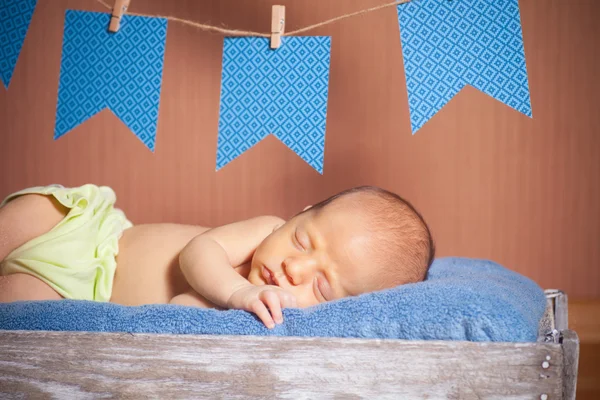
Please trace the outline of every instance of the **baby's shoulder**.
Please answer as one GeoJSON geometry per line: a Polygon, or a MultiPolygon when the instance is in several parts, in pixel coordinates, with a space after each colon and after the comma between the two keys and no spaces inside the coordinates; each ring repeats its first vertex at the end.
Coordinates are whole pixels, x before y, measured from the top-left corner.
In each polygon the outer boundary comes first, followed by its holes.
{"type": "Polygon", "coordinates": [[[256,223],[264,225],[272,226],[276,226],[284,224],[286,221],[283,219],[277,216],[271,215],[262,215],[264,216],[255,217],[256,223]]]}
{"type": "Polygon", "coordinates": [[[283,225],[286,221],[279,217],[272,215],[262,215],[239,221],[215,228],[211,231],[241,231],[247,234],[247,233],[251,231],[255,232],[268,230],[283,225]]]}

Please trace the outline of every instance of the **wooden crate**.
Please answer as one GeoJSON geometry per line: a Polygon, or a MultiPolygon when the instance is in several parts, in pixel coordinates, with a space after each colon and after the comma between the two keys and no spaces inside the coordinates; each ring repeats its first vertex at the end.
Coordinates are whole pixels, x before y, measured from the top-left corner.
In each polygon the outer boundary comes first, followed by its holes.
{"type": "Polygon", "coordinates": [[[537,343],[464,342],[460,341],[420,341],[329,338],[182,335],[29,331],[0,331],[0,393],[2,398],[54,397],[64,399],[108,397],[125,398],[246,398],[337,399],[372,398],[406,399],[410,398],[453,399],[575,399],[575,393],[579,347],[578,334],[568,329],[567,295],[558,291],[547,291],[548,307],[546,315],[540,324],[540,334],[537,343]]]}

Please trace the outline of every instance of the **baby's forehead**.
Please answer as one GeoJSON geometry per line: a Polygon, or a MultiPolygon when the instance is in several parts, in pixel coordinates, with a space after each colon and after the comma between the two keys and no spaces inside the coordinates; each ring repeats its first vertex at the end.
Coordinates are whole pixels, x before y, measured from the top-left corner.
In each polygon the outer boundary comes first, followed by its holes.
{"type": "Polygon", "coordinates": [[[349,226],[353,229],[360,230],[364,230],[376,223],[382,223],[386,217],[386,209],[384,208],[370,196],[365,196],[353,195],[346,198],[339,199],[319,210],[319,214],[343,226],[349,226]]]}
{"type": "Polygon", "coordinates": [[[345,247],[350,243],[355,247],[363,247],[367,246],[369,229],[370,222],[364,212],[348,206],[336,207],[330,206],[324,208],[314,215],[313,221],[315,228],[319,230],[332,247],[345,247]]]}
{"type": "Polygon", "coordinates": [[[338,225],[345,225],[363,223],[369,218],[369,214],[372,214],[372,207],[369,207],[369,213],[366,208],[368,204],[357,198],[344,198],[342,199],[338,199],[322,208],[312,215],[317,219],[325,219],[338,225]]]}

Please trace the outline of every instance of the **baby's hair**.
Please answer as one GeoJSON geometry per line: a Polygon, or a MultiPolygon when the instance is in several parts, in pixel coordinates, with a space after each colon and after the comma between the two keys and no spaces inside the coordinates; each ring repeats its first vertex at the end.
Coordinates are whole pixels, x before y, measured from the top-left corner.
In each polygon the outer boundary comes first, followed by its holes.
{"type": "Polygon", "coordinates": [[[435,256],[435,245],[429,228],[424,219],[411,203],[396,194],[381,188],[372,186],[360,186],[343,191],[324,200],[312,206],[307,212],[321,212],[328,206],[352,206],[357,210],[357,214],[365,216],[366,227],[373,236],[372,246],[369,252],[369,259],[382,267],[383,273],[375,274],[378,279],[376,283],[378,289],[393,287],[401,284],[418,282],[424,280],[435,256]],[[340,203],[341,198],[346,201],[340,203]]]}

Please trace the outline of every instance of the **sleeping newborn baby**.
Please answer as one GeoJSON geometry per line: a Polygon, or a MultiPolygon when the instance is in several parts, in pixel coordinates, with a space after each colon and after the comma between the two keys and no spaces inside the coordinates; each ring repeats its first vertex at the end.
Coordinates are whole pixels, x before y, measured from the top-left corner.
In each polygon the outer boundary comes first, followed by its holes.
{"type": "Polygon", "coordinates": [[[434,258],[434,245],[428,226],[412,205],[395,194],[376,187],[366,186],[346,190],[304,210],[287,221],[273,216],[262,216],[214,228],[187,225],[165,224],[131,225],[121,210],[114,208],[116,196],[110,188],[90,185],[74,188],[53,185],[26,189],[10,196],[1,204],[0,213],[0,302],[24,300],[46,300],[66,298],[112,302],[125,305],[167,303],[203,307],[246,310],[254,313],[269,329],[282,322],[282,309],[288,307],[307,307],[325,302],[423,280],[434,258]]]}

